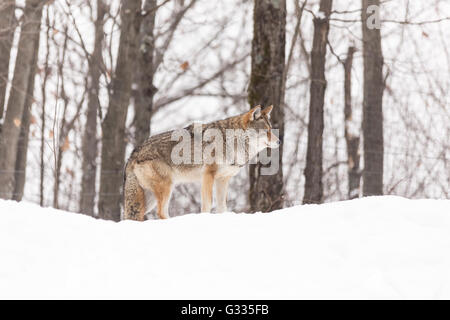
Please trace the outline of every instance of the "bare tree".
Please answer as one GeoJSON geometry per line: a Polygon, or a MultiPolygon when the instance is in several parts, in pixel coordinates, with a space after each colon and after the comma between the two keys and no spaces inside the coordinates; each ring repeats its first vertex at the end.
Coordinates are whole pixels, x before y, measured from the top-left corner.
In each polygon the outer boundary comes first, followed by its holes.
{"type": "MultiPolygon", "coordinates": [[[[281,104],[283,94],[283,81],[285,62],[286,24],[286,1],[254,0],[254,21],[250,83],[248,89],[248,101],[251,108],[257,105],[267,106],[274,105],[271,117],[273,127],[279,130],[279,139],[283,141],[284,131],[284,105],[281,104]]],[[[279,148],[279,171],[273,175],[261,175],[261,169],[264,165],[260,163],[250,165],[250,189],[249,193],[250,207],[251,212],[261,211],[265,212],[275,210],[283,207],[283,196],[282,146],[279,148]]]]}
{"type": "Polygon", "coordinates": [[[129,1],[123,0],[121,10],[121,33],[119,43],[119,49],[114,77],[112,81],[112,91],[108,110],[102,125],[103,136],[102,141],[101,168],[100,189],[98,209],[100,218],[118,221],[120,218],[121,189],[123,181],[123,171],[126,141],[125,132],[125,125],[131,93],[132,83],[134,78],[139,42],[139,35],[141,15],[141,1],[129,1]]]}
{"type": "Polygon", "coordinates": [[[15,67],[10,96],[8,101],[4,124],[0,139],[0,197],[8,199],[12,198],[14,189],[15,171],[15,167],[23,113],[25,108],[26,99],[30,77],[33,70],[32,63],[35,55],[35,51],[39,49],[36,45],[39,42],[35,39],[39,38],[42,10],[45,3],[39,0],[27,0],[24,11],[24,18],[22,24],[18,50],[15,67]]]}
{"type": "Polygon", "coordinates": [[[94,209],[96,189],[96,177],[97,167],[96,163],[97,153],[97,117],[100,106],[99,101],[99,81],[101,74],[101,66],[103,65],[102,52],[102,46],[104,39],[104,18],[106,13],[104,0],[97,0],[97,16],[95,22],[95,36],[94,49],[92,54],[89,58],[89,73],[87,86],[88,96],[88,101],[86,122],[82,145],[82,180],[80,202],[80,212],[94,216],[94,209]]]}
{"type": "MultiPolygon", "coordinates": [[[[35,63],[24,58],[21,31],[28,29],[28,45],[36,28],[29,28],[25,14],[26,1],[0,0],[0,98],[13,100],[0,103],[0,125],[19,129],[15,145],[9,137],[3,146],[0,163],[5,163],[5,158],[13,157],[8,168],[0,168],[2,176],[12,173],[10,198],[21,199],[26,179],[24,199],[75,211],[97,212],[99,186],[99,141],[114,152],[103,159],[105,184],[115,186],[109,191],[102,189],[104,203],[119,203],[122,168],[120,164],[108,168],[104,161],[115,161],[123,146],[138,145],[147,138],[149,132],[173,129],[193,121],[211,121],[213,118],[225,118],[248,108],[248,102],[265,106],[274,103],[273,117],[277,110],[283,111],[283,185],[278,184],[278,177],[258,177],[263,166],[252,167],[252,198],[241,191],[249,187],[249,172],[243,171],[231,182],[230,205],[235,211],[249,211],[250,203],[260,201],[261,209],[256,206],[252,210],[270,211],[280,205],[295,205],[305,194],[303,169],[308,151],[308,129],[309,108],[302,108],[314,82],[313,95],[320,95],[325,84],[326,109],[330,101],[330,111],[339,108],[338,112],[323,112],[322,162],[311,161],[313,170],[322,170],[323,196],[312,202],[344,200],[369,193],[366,191],[373,181],[378,181],[377,193],[394,194],[411,198],[449,198],[448,112],[450,48],[445,34],[450,20],[445,16],[445,0],[423,5],[420,1],[407,1],[400,8],[391,1],[378,1],[384,8],[382,21],[388,32],[383,33],[382,55],[371,45],[379,40],[365,41],[365,54],[361,46],[361,55],[348,51],[348,44],[360,41],[361,23],[366,13],[363,27],[373,21],[375,1],[333,2],[324,72],[327,81],[312,74],[312,59],[318,59],[313,50],[314,20],[310,16],[327,17],[325,14],[316,14],[320,1],[292,1],[286,12],[286,60],[282,71],[281,99],[278,104],[278,63],[283,47],[268,30],[283,23],[278,14],[282,1],[141,0],[143,7],[134,21],[139,21],[135,59],[125,69],[131,70],[131,98],[125,104],[115,88],[126,87],[127,76],[115,75],[124,64],[118,61],[121,27],[127,28],[120,18],[120,1],[107,0],[87,1],[39,1],[48,5],[47,24],[43,26],[41,50],[38,55],[37,88],[32,85],[35,63]],[[102,141],[99,123],[105,120],[109,104],[111,130],[104,130],[102,141]],[[105,4],[104,20],[96,20],[102,7],[96,6],[97,1],[105,4]],[[366,90],[362,93],[363,54],[365,59],[366,90]],[[252,10],[262,18],[256,22],[248,18],[252,10]],[[352,83],[361,73],[361,88],[352,83]],[[128,111],[126,126],[122,127],[123,116],[128,111]],[[111,183],[107,176],[117,177],[119,181],[111,183]],[[253,23],[256,34],[252,53],[253,23]],[[376,106],[384,95],[382,108],[376,106]],[[12,62],[20,50],[16,66],[12,62]],[[364,130],[360,115],[365,114],[364,130]],[[98,26],[103,23],[103,34],[98,26]]],[[[176,188],[171,212],[177,215],[198,210],[198,187],[176,188]]],[[[368,28],[368,35],[379,31],[368,28]]],[[[320,189],[320,181],[311,185],[320,189]]],[[[320,134],[309,138],[318,141],[320,134]]],[[[114,213],[118,217],[118,204],[114,213]]]]}
{"type": "Polygon", "coordinates": [[[352,104],[351,83],[353,60],[355,49],[355,47],[349,46],[346,59],[343,65],[344,69],[344,109],[345,127],[344,134],[346,142],[347,150],[348,180],[348,195],[349,199],[357,198],[359,196],[360,180],[360,172],[359,168],[360,156],[359,147],[360,141],[359,130],[359,126],[356,126],[354,119],[352,117],[352,104]]]}
{"type": "Polygon", "coordinates": [[[26,167],[28,150],[29,132],[31,117],[31,108],[34,103],[34,88],[37,63],[40,40],[39,36],[33,38],[34,51],[31,63],[31,69],[28,81],[24,108],[22,116],[20,131],[15,168],[15,175],[13,199],[17,201],[21,201],[23,196],[26,177],[26,167]]]}
{"type": "Polygon", "coordinates": [[[64,39],[61,51],[62,51],[57,70],[59,80],[59,92],[58,97],[63,101],[62,115],[60,121],[55,118],[53,135],[54,147],[54,177],[53,200],[53,207],[58,208],[60,207],[59,201],[61,177],[61,172],[64,153],[70,148],[69,135],[74,128],[75,124],[80,114],[86,96],[86,92],[83,92],[78,101],[74,99],[71,101],[66,90],[66,80],[64,76],[64,66],[66,62],[68,54],[68,45],[69,33],[68,35],[67,25],[64,31],[64,39]],[[69,109],[76,109],[73,116],[69,118],[69,109]],[[72,106],[71,102],[75,103],[75,108],[71,108],[72,106]],[[58,126],[57,130],[54,129],[58,126]]]}
{"type": "Polygon", "coordinates": [[[381,40],[380,29],[370,23],[368,15],[368,10],[370,6],[380,6],[380,0],[362,0],[362,11],[361,15],[362,23],[363,42],[364,74],[363,129],[364,159],[363,180],[363,195],[366,196],[383,194],[383,157],[384,153],[383,138],[383,119],[382,104],[384,87],[383,72],[383,57],[381,45],[381,40]]]}
{"type": "Polygon", "coordinates": [[[45,157],[45,140],[46,118],[46,106],[47,96],[46,92],[47,84],[50,74],[49,62],[50,54],[50,37],[51,29],[55,26],[50,24],[50,18],[49,9],[47,6],[46,15],[46,37],[45,41],[46,47],[46,51],[44,63],[43,68],[44,68],[43,73],[41,88],[41,113],[40,117],[41,121],[41,126],[40,131],[41,135],[40,140],[40,183],[39,202],[42,207],[44,204],[44,198],[45,162],[44,155],[45,157]]]}
{"type": "Polygon", "coordinates": [[[314,17],[314,29],[313,44],[311,54],[311,71],[310,94],[309,119],[308,128],[308,139],[306,165],[304,172],[305,174],[305,189],[303,203],[320,203],[323,199],[323,186],[322,182],[323,168],[323,140],[324,118],[324,97],[327,84],[325,76],[325,67],[329,28],[329,19],[332,7],[332,0],[320,0],[319,14],[314,17]]]}
{"type": "Polygon", "coordinates": [[[135,128],[135,139],[134,143],[136,146],[141,144],[150,136],[150,126],[153,103],[153,97],[156,90],[153,84],[154,71],[154,66],[153,61],[154,57],[155,45],[154,30],[157,0],[145,0],[143,9],[145,13],[141,23],[140,34],[140,42],[138,58],[139,64],[137,71],[137,89],[135,103],[135,116],[134,120],[135,128]]]}
{"type": "MultiPolygon", "coordinates": [[[[1,0],[0,3],[0,72],[0,120],[3,117],[5,100],[7,83],[8,82],[9,66],[10,55],[13,39],[16,22],[14,11],[15,7],[15,0],[1,0]]],[[[1,131],[1,125],[0,128],[1,131]]]]}

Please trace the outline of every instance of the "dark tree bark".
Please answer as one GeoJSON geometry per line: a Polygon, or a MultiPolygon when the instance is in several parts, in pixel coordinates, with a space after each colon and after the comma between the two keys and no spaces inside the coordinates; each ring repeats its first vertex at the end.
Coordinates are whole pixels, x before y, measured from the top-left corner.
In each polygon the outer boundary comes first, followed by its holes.
{"type": "Polygon", "coordinates": [[[46,102],[47,98],[46,89],[48,78],[50,74],[49,64],[50,52],[50,34],[52,27],[50,24],[49,9],[47,6],[46,15],[46,53],[44,65],[44,74],[42,82],[41,91],[42,102],[41,117],[41,130],[40,163],[40,205],[43,206],[44,204],[44,196],[45,162],[44,158],[45,150],[45,139],[46,117],[46,102]]]}
{"type": "Polygon", "coordinates": [[[382,53],[380,29],[368,25],[367,8],[372,5],[380,6],[380,0],[362,0],[362,21],[363,43],[364,71],[363,125],[364,162],[363,177],[363,196],[379,195],[383,194],[383,123],[382,102],[384,87],[382,71],[383,65],[383,57],[382,53]]]}
{"type": "Polygon", "coordinates": [[[347,57],[344,63],[345,80],[344,83],[344,95],[345,103],[344,107],[345,127],[345,137],[347,149],[348,177],[348,198],[351,199],[358,198],[360,185],[360,175],[359,164],[360,160],[359,145],[360,141],[359,132],[359,128],[357,129],[352,118],[352,107],[351,84],[353,57],[355,51],[355,47],[349,47],[348,50],[347,57]]]}
{"type": "Polygon", "coordinates": [[[102,127],[103,134],[102,143],[100,188],[98,209],[100,218],[120,221],[121,188],[123,181],[123,172],[125,148],[126,144],[125,129],[125,124],[131,93],[131,87],[136,69],[136,64],[139,42],[139,35],[141,15],[141,1],[129,1],[123,0],[121,11],[121,33],[119,43],[119,49],[115,73],[112,82],[112,93],[110,97],[110,103],[102,127]]]}
{"type": "Polygon", "coordinates": [[[31,116],[31,108],[34,102],[34,88],[37,65],[40,38],[39,36],[34,38],[34,52],[31,64],[31,70],[28,81],[26,98],[25,99],[25,104],[22,117],[20,133],[19,137],[15,169],[15,183],[13,195],[13,199],[17,201],[21,201],[23,196],[26,177],[26,169],[29,135],[29,131],[31,116]]]}
{"type": "Polygon", "coordinates": [[[65,89],[64,66],[66,59],[67,55],[68,39],[68,27],[66,26],[63,34],[65,35],[63,45],[61,49],[61,57],[58,63],[57,71],[58,75],[59,82],[59,87],[57,88],[58,94],[58,98],[63,101],[63,111],[61,119],[59,122],[59,126],[57,130],[58,135],[54,130],[53,135],[54,142],[56,141],[54,153],[54,174],[53,197],[53,207],[59,209],[59,197],[61,170],[63,152],[62,148],[66,134],[67,118],[66,120],[67,111],[69,103],[69,99],[66,93],[65,89]]]}
{"type": "Polygon", "coordinates": [[[0,138],[0,197],[7,199],[11,199],[14,191],[15,169],[21,126],[28,88],[30,77],[33,70],[32,64],[35,51],[39,49],[36,45],[39,35],[43,7],[45,3],[39,0],[27,0],[24,11],[24,19],[22,23],[21,31],[11,91],[8,102],[3,129],[0,138]]]}
{"type": "MultiPolygon", "coordinates": [[[[250,108],[260,105],[265,106],[274,105],[271,115],[272,127],[279,130],[279,138],[283,142],[284,132],[284,105],[281,104],[284,93],[282,88],[285,63],[286,17],[286,1],[254,0],[254,26],[251,57],[252,57],[250,82],[248,90],[248,100],[250,108]]],[[[279,148],[279,169],[275,175],[262,175],[261,170],[264,165],[260,163],[250,165],[249,171],[250,181],[250,189],[249,193],[250,209],[253,212],[259,211],[266,212],[282,208],[284,196],[282,162],[283,146],[279,148]]]]}
{"type": "Polygon", "coordinates": [[[157,1],[155,0],[145,0],[143,11],[149,13],[142,19],[140,33],[140,42],[138,58],[139,64],[137,72],[137,89],[135,103],[135,116],[134,120],[135,130],[135,147],[141,144],[150,136],[150,127],[153,103],[153,97],[157,89],[153,86],[154,68],[153,62],[154,56],[154,29],[157,1]]]}
{"type": "Polygon", "coordinates": [[[99,92],[99,81],[101,74],[101,66],[103,65],[102,52],[102,45],[104,38],[104,17],[106,13],[105,6],[103,0],[97,0],[97,15],[95,25],[95,39],[94,50],[89,60],[89,80],[87,84],[88,88],[88,106],[85,130],[82,143],[82,152],[83,156],[82,165],[82,181],[80,203],[80,212],[93,216],[94,211],[96,188],[96,178],[97,166],[96,162],[97,154],[97,112],[100,107],[98,98],[99,92]]]}
{"type": "Polygon", "coordinates": [[[314,19],[314,30],[313,43],[311,55],[311,73],[310,96],[307,151],[306,166],[304,171],[305,175],[305,190],[303,203],[321,203],[323,199],[323,186],[322,181],[323,169],[322,165],[323,161],[323,140],[324,118],[324,98],[327,83],[325,77],[325,66],[329,27],[329,17],[331,13],[332,4],[332,0],[320,0],[320,11],[325,16],[316,16],[314,19]]]}
{"type": "Polygon", "coordinates": [[[14,12],[15,6],[15,0],[0,0],[0,69],[0,120],[3,117],[7,83],[9,71],[10,54],[13,40],[14,32],[16,24],[14,12]]]}

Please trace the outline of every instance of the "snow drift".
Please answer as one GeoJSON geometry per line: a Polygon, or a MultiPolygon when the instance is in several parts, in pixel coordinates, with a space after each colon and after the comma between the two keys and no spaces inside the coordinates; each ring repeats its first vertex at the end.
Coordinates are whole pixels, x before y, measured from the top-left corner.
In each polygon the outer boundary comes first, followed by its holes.
{"type": "Polygon", "coordinates": [[[399,197],[385,196],[318,205],[298,206],[270,213],[248,214],[191,214],[163,221],[151,220],[143,223],[128,221],[117,223],[98,220],[82,215],[45,208],[32,204],[0,200],[0,298],[137,298],[166,299],[345,299],[450,298],[450,200],[409,200],[399,197]]]}

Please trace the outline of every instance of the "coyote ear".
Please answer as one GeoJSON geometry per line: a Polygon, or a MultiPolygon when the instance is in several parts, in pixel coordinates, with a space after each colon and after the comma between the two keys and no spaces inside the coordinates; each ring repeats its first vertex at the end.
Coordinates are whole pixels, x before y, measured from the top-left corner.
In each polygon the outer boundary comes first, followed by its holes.
{"type": "Polygon", "coordinates": [[[255,107],[251,109],[251,110],[244,114],[244,124],[247,128],[249,122],[256,120],[261,116],[261,106],[259,105],[255,107]]]}
{"type": "Polygon", "coordinates": [[[273,105],[271,105],[262,110],[262,113],[268,117],[270,120],[270,116],[273,108],[273,105]]]}
{"type": "Polygon", "coordinates": [[[252,109],[251,111],[253,111],[252,114],[252,119],[250,120],[256,120],[261,117],[261,106],[258,105],[258,106],[252,109]]]}

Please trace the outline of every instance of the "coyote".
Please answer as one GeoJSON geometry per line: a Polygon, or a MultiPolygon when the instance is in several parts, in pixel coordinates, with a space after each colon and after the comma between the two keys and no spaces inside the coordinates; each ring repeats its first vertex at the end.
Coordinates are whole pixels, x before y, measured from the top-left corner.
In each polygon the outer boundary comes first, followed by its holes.
{"type": "Polygon", "coordinates": [[[201,182],[201,212],[210,212],[212,204],[212,190],[215,183],[217,205],[216,212],[227,212],[226,202],[228,182],[230,178],[236,175],[243,166],[265,148],[277,148],[281,142],[272,131],[270,116],[273,106],[269,106],[263,109],[258,105],[246,113],[207,124],[193,124],[183,129],[166,132],[150,137],[140,146],[135,149],[130,156],[125,167],[124,180],[124,219],[143,221],[146,213],[150,211],[157,205],[157,214],[159,218],[164,219],[169,218],[168,208],[172,190],[175,184],[191,182],[201,182]],[[206,138],[212,131],[214,138],[214,143],[206,138]],[[233,139],[228,139],[230,131],[234,134],[233,139]],[[224,149],[228,150],[227,155],[223,154],[224,149]],[[239,142],[242,148],[236,147],[239,142]],[[180,162],[181,154],[184,160],[180,162]],[[201,153],[199,158],[197,151],[201,153]]]}

